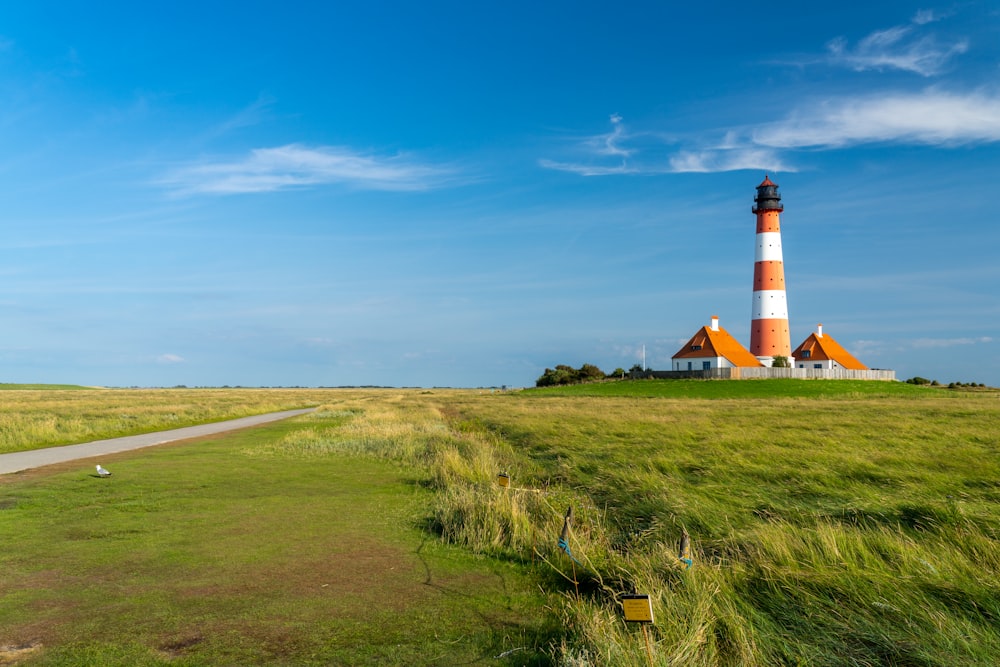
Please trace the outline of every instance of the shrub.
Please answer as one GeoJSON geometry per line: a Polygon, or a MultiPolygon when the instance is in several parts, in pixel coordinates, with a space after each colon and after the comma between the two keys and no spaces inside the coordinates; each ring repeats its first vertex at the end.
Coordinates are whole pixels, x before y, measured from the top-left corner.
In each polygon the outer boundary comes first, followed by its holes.
{"type": "Polygon", "coordinates": [[[583,364],[578,370],[566,365],[558,365],[553,369],[546,368],[544,373],[536,381],[536,387],[576,384],[605,379],[605,374],[601,369],[592,364],[583,364]]]}

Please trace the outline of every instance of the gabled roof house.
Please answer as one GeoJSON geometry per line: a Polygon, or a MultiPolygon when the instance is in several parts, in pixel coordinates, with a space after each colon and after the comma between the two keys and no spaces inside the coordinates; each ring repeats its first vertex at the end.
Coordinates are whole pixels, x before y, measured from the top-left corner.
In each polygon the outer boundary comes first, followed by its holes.
{"type": "Polygon", "coordinates": [[[816,332],[812,334],[793,352],[792,356],[795,360],[795,366],[799,368],[832,369],[841,368],[851,370],[868,370],[868,368],[846,350],[830,336],[823,333],[823,325],[819,324],[816,332]]]}
{"type": "Polygon", "coordinates": [[[708,370],[718,368],[749,367],[762,367],[761,362],[720,326],[718,316],[712,316],[710,325],[703,326],[672,358],[672,371],[708,370]]]}

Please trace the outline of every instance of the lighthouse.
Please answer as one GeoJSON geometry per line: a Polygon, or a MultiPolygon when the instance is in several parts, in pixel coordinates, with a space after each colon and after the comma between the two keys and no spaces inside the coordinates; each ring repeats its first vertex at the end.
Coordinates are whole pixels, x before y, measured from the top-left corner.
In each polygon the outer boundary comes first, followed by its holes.
{"type": "Polygon", "coordinates": [[[757,193],[752,211],[756,216],[756,242],[754,272],[750,351],[764,366],[771,366],[775,356],[785,356],[792,364],[789,327],[780,230],[780,214],[783,210],[777,185],[765,175],[765,179],[756,189],[757,193]]]}

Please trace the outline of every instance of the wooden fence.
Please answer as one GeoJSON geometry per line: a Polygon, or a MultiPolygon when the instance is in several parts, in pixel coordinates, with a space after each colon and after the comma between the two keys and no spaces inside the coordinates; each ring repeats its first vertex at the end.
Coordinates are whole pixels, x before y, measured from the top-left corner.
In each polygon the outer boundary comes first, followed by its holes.
{"type": "Polygon", "coordinates": [[[637,371],[629,374],[631,378],[679,379],[684,378],[715,379],[756,379],[779,378],[808,379],[838,379],[892,381],[896,380],[895,370],[868,370],[826,369],[792,368],[748,367],[744,368],[717,368],[705,370],[677,371],[637,371]]]}

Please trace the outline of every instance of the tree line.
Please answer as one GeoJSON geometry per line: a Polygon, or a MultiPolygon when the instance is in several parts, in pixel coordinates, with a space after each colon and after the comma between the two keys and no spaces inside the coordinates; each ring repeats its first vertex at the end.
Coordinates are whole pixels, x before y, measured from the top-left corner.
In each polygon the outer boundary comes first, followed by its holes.
{"type": "MultiPolygon", "coordinates": [[[[546,368],[544,372],[536,381],[536,387],[576,384],[598,381],[611,378],[621,378],[627,373],[624,369],[618,368],[610,374],[606,374],[596,365],[584,363],[580,368],[576,369],[568,365],[557,365],[554,369],[546,368]]],[[[636,366],[633,370],[640,367],[636,366]]]]}

